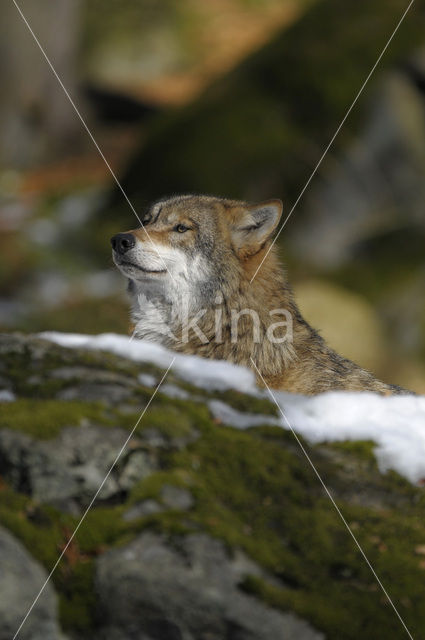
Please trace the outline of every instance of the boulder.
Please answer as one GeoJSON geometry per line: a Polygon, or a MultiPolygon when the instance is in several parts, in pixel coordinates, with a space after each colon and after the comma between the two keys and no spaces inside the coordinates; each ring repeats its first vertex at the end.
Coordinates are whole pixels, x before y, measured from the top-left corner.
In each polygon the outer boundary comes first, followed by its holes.
{"type": "MultiPolygon", "coordinates": [[[[29,552],[4,528],[0,526],[0,640],[10,640],[17,631],[47,577],[46,571],[34,560],[29,552]]],[[[50,581],[35,604],[19,633],[20,640],[65,640],[57,620],[57,598],[50,581]]]]}
{"type": "Polygon", "coordinates": [[[162,535],[144,533],[128,545],[105,554],[98,561],[96,575],[96,587],[102,623],[101,635],[106,640],[121,640],[132,637],[148,640],[274,640],[322,640],[325,636],[313,629],[311,625],[293,614],[273,611],[239,589],[239,585],[247,575],[265,575],[243,552],[229,553],[223,543],[205,535],[192,535],[181,538],[168,539],[162,535]]]}
{"type": "MultiPolygon", "coordinates": [[[[331,640],[375,640],[377,633],[395,640],[405,638],[405,631],[294,438],[278,418],[275,406],[252,386],[251,394],[225,387],[222,371],[211,374],[208,389],[180,378],[177,367],[169,372],[166,381],[173,389],[157,392],[117,465],[67,548],[85,507],[92,498],[165,371],[149,361],[135,361],[103,351],[61,347],[33,335],[6,334],[0,335],[0,372],[2,388],[9,391],[0,403],[0,521],[5,533],[0,535],[0,639],[10,639],[32,600],[61,553],[66,550],[46,591],[42,613],[32,612],[22,630],[24,639],[60,639],[60,628],[77,640],[258,640],[327,638],[331,640]],[[111,404],[111,386],[131,392],[129,396],[111,404]],[[97,397],[89,397],[83,387],[90,381],[98,385],[97,397]],[[60,601],[58,625],[53,582],[60,601]],[[76,389],[74,397],[64,400],[65,390],[76,389]]],[[[284,410],[303,442],[309,456],[414,638],[425,624],[425,612],[422,601],[425,541],[422,439],[423,397],[387,398],[339,393],[309,398],[292,394],[277,394],[284,410]],[[347,421],[360,429],[353,434],[347,427],[347,421]]],[[[203,370],[215,364],[202,362],[203,370]]]]}
{"type": "MultiPolygon", "coordinates": [[[[4,476],[16,490],[26,493],[39,502],[53,504],[67,511],[78,513],[80,508],[87,506],[105,478],[128,435],[124,430],[116,428],[107,429],[95,426],[65,427],[57,438],[45,441],[40,441],[25,434],[5,429],[0,430],[0,461],[4,476]]],[[[104,484],[97,498],[98,502],[115,501],[125,495],[136,483],[150,475],[158,466],[155,456],[144,450],[142,440],[132,437],[125,451],[104,484]]]]}

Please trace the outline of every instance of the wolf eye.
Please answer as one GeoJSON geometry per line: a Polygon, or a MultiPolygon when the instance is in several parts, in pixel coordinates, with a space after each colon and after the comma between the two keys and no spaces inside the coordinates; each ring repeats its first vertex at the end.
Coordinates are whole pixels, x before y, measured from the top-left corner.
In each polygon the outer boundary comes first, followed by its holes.
{"type": "Polygon", "coordinates": [[[188,227],[183,224],[177,224],[173,229],[173,231],[175,231],[179,233],[184,233],[189,230],[189,227],[188,227]]]}

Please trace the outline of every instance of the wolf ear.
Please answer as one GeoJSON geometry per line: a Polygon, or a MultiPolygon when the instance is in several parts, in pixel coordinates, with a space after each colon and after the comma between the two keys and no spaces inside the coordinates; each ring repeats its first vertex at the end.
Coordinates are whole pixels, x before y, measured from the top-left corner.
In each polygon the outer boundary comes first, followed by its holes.
{"type": "Polygon", "coordinates": [[[273,233],[280,219],[283,208],[283,204],[280,200],[276,199],[254,205],[250,205],[243,209],[242,214],[232,227],[232,238],[235,249],[241,254],[246,257],[258,251],[273,233]]]}

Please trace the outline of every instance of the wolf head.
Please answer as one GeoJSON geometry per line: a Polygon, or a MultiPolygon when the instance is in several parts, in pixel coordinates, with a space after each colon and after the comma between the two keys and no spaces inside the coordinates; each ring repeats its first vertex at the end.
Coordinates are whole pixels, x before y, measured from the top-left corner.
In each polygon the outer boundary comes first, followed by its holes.
{"type": "Polygon", "coordinates": [[[139,327],[138,334],[156,339],[173,323],[170,315],[194,314],[198,309],[211,306],[218,297],[226,301],[249,280],[267,248],[282,213],[282,203],[277,199],[254,205],[238,201],[205,196],[185,195],[161,200],[153,204],[142,218],[143,227],[115,235],[111,240],[115,265],[129,280],[129,291],[132,297],[133,320],[139,327]]]}
{"type": "Polygon", "coordinates": [[[282,211],[281,200],[272,200],[254,205],[239,201],[203,196],[188,195],[161,200],[155,203],[142,218],[143,227],[116,235],[111,239],[114,262],[123,274],[140,289],[161,291],[165,294],[188,292],[190,297],[201,299],[215,294],[222,289],[231,288],[239,283],[240,279],[251,275],[253,258],[265,249],[279,221],[282,211]]]}

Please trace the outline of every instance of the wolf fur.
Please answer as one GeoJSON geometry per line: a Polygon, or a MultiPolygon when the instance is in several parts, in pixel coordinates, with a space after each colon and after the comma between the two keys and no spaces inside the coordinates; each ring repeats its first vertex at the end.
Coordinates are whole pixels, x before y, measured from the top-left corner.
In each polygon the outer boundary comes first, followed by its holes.
{"type": "Polygon", "coordinates": [[[273,247],[251,284],[251,279],[269,249],[272,236],[281,217],[282,203],[277,199],[254,205],[239,201],[207,196],[185,195],[164,199],[155,203],[142,218],[143,226],[126,233],[136,243],[130,248],[122,247],[113,239],[113,257],[117,266],[128,279],[128,289],[131,300],[131,313],[135,337],[156,341],[179,352],[228,361],[253,368],[252,358],[265,381],[272,388],[310,395],[331,390],[374,391],[383,394],[400,393],[401,388],[381,382],[369,372],[333,351],[301,315],[284,271],[273,247]],[[274,310],[286,310],[285,320],[280,322],[270,313],[274,310]],[[251,311],[257,316],[257,335],[254,335],[251,311]],[[288,338],[288,316],[291,332],[288,338]]]}

